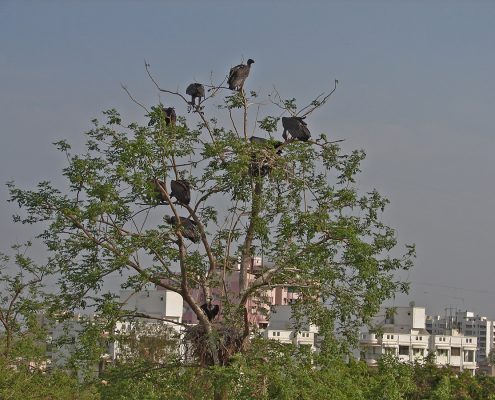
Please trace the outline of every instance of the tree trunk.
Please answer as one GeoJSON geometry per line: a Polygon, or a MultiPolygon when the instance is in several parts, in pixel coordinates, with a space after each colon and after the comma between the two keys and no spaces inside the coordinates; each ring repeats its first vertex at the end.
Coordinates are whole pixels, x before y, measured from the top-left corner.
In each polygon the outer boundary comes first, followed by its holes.
{"type": "Polygon", "coordinates": [[[8,357],[12,343],[12,333],[11,329],[7,328],[6,331],[6,339],[4,352],[4,356],[7,357],[8,357]]]}
{"type": "Polygon", "coordinates": [[[256,180],[253,192],[252,203],[252,209],[251,209],[249,225],[244,242],[243,247],[241,263],[240,268],[239,287],[240,293],[244,292],[248,288],[247,279],[247,274],[249,269],[251,265],[251,260],[252,256],[251,252],[251,248],[254,235],[255,221],[258,216],[261,204],[262,183],[256,180]]]}

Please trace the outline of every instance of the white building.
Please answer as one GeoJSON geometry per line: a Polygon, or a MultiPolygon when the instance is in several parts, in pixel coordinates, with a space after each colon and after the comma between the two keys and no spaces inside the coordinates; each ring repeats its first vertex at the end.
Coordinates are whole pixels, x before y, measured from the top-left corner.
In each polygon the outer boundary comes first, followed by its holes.
{"type": "Polygon", "coordinates": [[[474,372],[476,368],[476,354],[477,342],[476,337],[466,337],[453,328],[438,335],[430,335],[425,326],[426,315],[424,307],[416,307],[412,302],[409,307],[396,307],[392,309],[383,309],[373,322],[380,330],[380,334],[371,332],[366,327],[361,331],[359,344],[361,357],[370,365],[375,365],[380,357],[384,354],[391,354],[397,357],[402,362],[422,362],[427,355],[431,353],[435,354],[435,361],[438,366],[447,365],[460,371],[467,370],[474,372]]]}
{"type": "MultiPolygon", "coordinates": [[[[144,339],[153,349],[153,354],[162,354],[154,348],[162,342],[166,342],[180,333],[180,325],[174,323],[182,323],[183,301],[181,296],[171,291],[154,289],[137,292],[128,290],[119,292],[123,310],[129,310],[129,316],[137,313],[143,317],[120,321],[117,321],[114,327],[114,332],[101,332],[100,338],[101,344],[104,348],[98,369],[95,365],[95,370],[104,368],[104,364],[112,362],[118,358],[125,358],[127,354],[138,351],[136,340],[144,339]],[[145,315],[151,317],[151,319],[144,318],[145,315]],[[121,337],[121,341],[114,339],[121,337]]],[[[84,316],[78,315],[73,318],[62,322],[44,319],[43,323],[47,327],[48,335],[47,357],[51,360],[53,366],[64,366],[80,345],[80,335],[86,325],[93,322],[98,316],[84,316]]],[[[146,346],[140,346],[139,351],[143,350],[146,354],[146,346]]],[[[155,357],[149,349],[148,354],[155,357]]]]}
{"type": "Polygon", "coordinates": [[[272,311],[269,320],[268,325],[263,334],[266,339],[277,340],[283,343],[291,343],[297,345],[305,345],[310,346],[313,351],[317,348],[318,331],[317,326],[303,322],[300,332],[295,329],[295,321],[292,320],[292,310],[291,305],[278,305],[276,306],[272,306],[272,311]]]}
{"type": "Polygon", "coordinates": [[[145,290],[137,292],[130,290],[124,290],[120,291],[120,302],[123,304],[122,309],[147,315],[151,317],[158,318],[180,323],[182,322],[183,306],[183,301],[182,296],[177,293],[168,290],[158,289],[151,290],[145,290]]]}
{"type": "Polygon", "coordinates": [[[446,316],[428,316],[426,320],[426,329],[433,334],[441,334],[452,329],[456,329],[466,336],[476,336],[478,347],[476,357],[479,362],[483,363],[486,359],[490,351],[494,348],[495,332],[495,322],[488,320],[485,316],[476,315],[472,312],[468,311],[457,311],[455,314],[446,316]]]}
{"type": "Polygon", "coordinates": [[[47,332],[47,340],[46,355],[52,367],[61,367],[66,366],[70,358],[75,352],[79,343],[79,337],[84,328],[83,320],[90,318],[77,314],[73,318],[61,321],[49,319],[42,315],[40,316],[41,322],[47,332]]]}
{"type": "MultiPolygon", "coordinates": [[[[159,358],[170,353],[170,342],[179,342],[175,339],[180,335],[183,311],[183,299],[178,293],[161,289],[153,289],[136,292],[131,290],[120,290],[120,301],[123,309],[139,317],[128,321],[117,321],[114,334],[121,340],[110,341],[108,345],[107,361],[110,362],[116,359],[135,356],[139,352],[152,358],[159,358]],[[147,342],[147,345],[137,345],[137,341],[147,342]]],[[[179,352],[179,347],[175,350],[179,352]]]]}

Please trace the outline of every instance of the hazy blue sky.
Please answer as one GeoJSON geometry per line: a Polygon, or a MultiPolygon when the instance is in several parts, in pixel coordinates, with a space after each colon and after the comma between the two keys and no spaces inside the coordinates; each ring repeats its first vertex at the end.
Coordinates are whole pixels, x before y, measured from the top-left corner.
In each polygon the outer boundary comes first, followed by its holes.
{"type": "MultiPolygon", "coordinates": [[[[29,187],[46,178],[59,183],[63,159],[50,143],[65,137],[75,144],[83,143],[82,133],[90,128],[90,120],[109,108],[116,107],[130,120],[144,121],[143,113],[124,93],[119,84],[124,82],[136,98],[148,105],[155,104],[158,97],[142,66],[145,57],[162,86],[184,89],[192,80],[222,79],[230,67],[249,57],[255,59],[248,87],[268,95],[274,84],[284,97],[296,97],[301,104],[332,88],[334,79],[341,81],[338,89],[327,105],[307,120],[312,133],[326,132],[332,137],[345,139],[344,149],[364,148],[368,155],[358,184],[364,191],[375,187],[392,201],[384,219],[397,230],[401,243],[416,242],[418,254],[415,268],[405,276],[412,281],[411,295],[396,300],[396,305],[405,305],[412,299],[432,313],[443,313],[445,307],[467,308],[495,319],[494,214],[495,78],[495,3],[478,1],[371,1],[365,2],[239,1],[0,1],[0,182],[14,178],[20,186],[29,187]]],[[[10,224],[13,205],[5,203],[8,191],[0,189],[0,250],[6,250],[12,242],[33,238],[33,230],[10,224]]],[[[185,114],[182,104],[176,103],[177,112],[185,114]]]]}

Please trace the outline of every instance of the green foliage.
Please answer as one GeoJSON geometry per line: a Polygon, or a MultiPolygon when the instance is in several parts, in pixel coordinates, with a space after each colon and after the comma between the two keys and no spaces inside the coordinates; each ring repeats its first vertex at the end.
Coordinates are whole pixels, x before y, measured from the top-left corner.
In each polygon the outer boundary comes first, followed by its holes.
{"type": "Polygon", "coordinates": [[[460,399],[471,400],[494,399],[495,378],[484,376],[472,376],[468,373],[464,373],[457,377],[450,369],[399,363],[396,359],[385,357],[376,368],[370,368],[361,362],[351,361],[347,363],[335,358],[329,363],[322,363],[318,357],[314,358],[292,346],[273,342],[255,341],[249,352],[236,355],[229,366],[204,368],[169,365],[156,368],[146,364],[123,365],[108,371],[104,378],[109,384],[99,388],[103,399],[212,399],[219,387],[225,397],[238,400],[259,399],[295,399],[362,400],[389,400],[460,399]],[[424,380],[425,374],[429,376],[428,384],[424,380]]]}
{"type": "Polygon", "coordinates": [[[6,400],[30,399],[31,400],[48,400],[46,399],[61,400],[69,399],[78,400],[96,400],[100,398],[95,388],[81,385],[75,378],[60,370],[56,370],[50,373],[43,372],[34,367],[30,369],[26,366],[21,364],[16,366],[12,362],[0,357],[0,398],[6,400]]]}
{"type": "Polygon", "coordinates": [[[47,297],[43,291],[44,278],[52,272],[50,267],[36,264],[32,259],[27,256],[27,252],[32,243],[27,243],[23,245],[16,245],[12,247],[14,252],[12,256],[0,253],[0,353],[9,360],[18,357],[27,357],[38,358],[42,350],[38,344],[39,340],[44,340],[45,334],[38,317],[41,312],[47,309],[47,297]]]}

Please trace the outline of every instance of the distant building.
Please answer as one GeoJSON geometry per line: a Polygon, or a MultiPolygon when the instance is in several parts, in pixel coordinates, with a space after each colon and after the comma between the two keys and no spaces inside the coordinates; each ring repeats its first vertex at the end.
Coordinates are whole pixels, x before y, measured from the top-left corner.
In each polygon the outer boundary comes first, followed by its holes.
{"type": "Polygon", "coordinates": [[[295,330],[295,321],[292,320],[292,307],[289,305],[277,305],[272,307],[272,311],[270,317],[267,328],[264,330],[263,335],[266,339],[279,341],[283,343],[291,343],[297,345],[309,345],[314,352],[317,348],[318,330],[315,325],[306,323],[303,322],[300,330],[295,330]]]}
{"type": "Polygon", "coordinates": [[[455,314],[442,316],[428,316],[426,319],[426,329],[432,334],[441,334],[452,329],[456,329],[466,336],[476,336],[478,345],[476,357],[479,363],[485,363],[489,353],[494,347],[495,343],[495,322],[488,320],[485,316],[476,315],[472,312],[468,311],[456,311],[455,314]]]}
{"type": "Polygon", "coordinates": [[[85,317],[77,313],[73,318],[60,321],[55,319],[49,319],[44,316],[40,316],[41,322],[47,333],[47,337],[46,356],[50,363],[51,367],[62,367],[66,366],[70,359],[70,358],[75,352],[79,343],[79,338],[84,326],[83,321],[85,318],[89,321],[89,317],[85,317]]]}
{"type": "Polygon", "coordinates": [[[151,317],[165,319],[169,321],[180,323],[182,322],[183,308],[183,300],[180,294],[168,290],[158,289],[144,290],[137,292],[130,290],[124,290],[120,291],[120,301],[123,305],[122,309],[132,312],[140,313],[151,317]]]}
{"type": "MultiPolygon", "coordinates": [[[[183,303],[182,297],[177,293],[166,290],[151,289],[137,292],[128,290],[119,292],[123,310],[129,310],[129,316],[137,313],[144,316],[116,322],[112,332],[101,331],[100,342],[103,348],[99,365],[94,367],[95,373],[104,369],[106,364],[136,354],[156,361],[170,352],[171,345],[175,346],[174,352],[180,351],[176,338],[180,333],[180,325],[182,321],[183,303]],[[151,319],[143,317],[148,315],[151,319]]],[[[66,366],[71,357],[80,345],[80,337],[86,325],[94,322],[98,319],[97,315],[77,315],[72,318],[61,321],[41,317],[48,334],[47,341],[47,356],[53,367],[61,367],[66,366]]]]}
{"type": "Polygon", "coordinates": [[[446,330],[438,334],[430,334],[426,329],[425,322],[426,316],[424,307],[416,307],[412,302],[409,307],[395,307],[391,309],[383,309],[379,315],[375,317],[373,322],[380,329],[380,333],[370,332],[367,328],[363,328],[359,342],[360,357],[370,365],[375,365],[380,357],[384,354],[390,354],[395,356],[402,362],[422,362],[427,355],[431,353],[435,354],[435,361],[438,366],[448,365],[452,368],[460,371],[469,370],[474,374],[477,366],[476,361],[477,337],[465,336],[455,329],[446,330]]]}
{"type": "MultiPolygon", "coordinates": [[[[289,286],[285,287],[277,287],[270,289],[263,290],[255,296],[248,298],[246,305],[248,312],[248,320],[255,328],[265,329],[268,325],[268,319],[267,317],[270,312],[270,307],[274,305],[285,305],[290,304],[298,297],[298,293],[289,286]]],[[[236,268],[225,272],[225,285],[213,290],[213,303],[216,304],[225,296],[234,304],[239,301],[239,286],[240,264],[238,264],[236,268]]],[[[262,257],[253,257],[251,263],[247,279],[250,284],[267,268],[273,267],[273,264],[264,262],[262,257]]],[[[198,323],[197,317],[187,303],[184,303],[183,323],[194,324],[198,323]]],[[[201,290],[194,288],[191,292],[193,298],[201,304],[206,301],[201,290]]],[[[220,310],[219,321],[222,318],[220,310]]]]}

